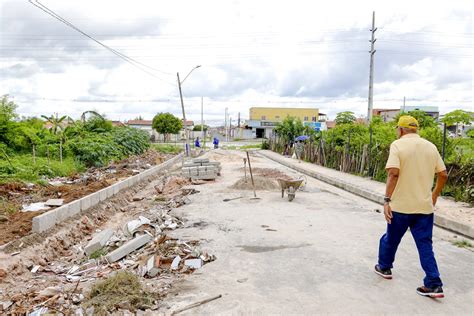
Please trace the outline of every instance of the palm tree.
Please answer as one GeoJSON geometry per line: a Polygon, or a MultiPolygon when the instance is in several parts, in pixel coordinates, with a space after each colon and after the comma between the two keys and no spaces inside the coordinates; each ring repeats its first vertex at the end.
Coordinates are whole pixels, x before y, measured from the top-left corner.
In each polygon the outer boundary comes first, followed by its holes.
{"type": "Polygon", "coordinates": [[[55,135],[59,137],[60,143],[60,161],[62,164],[62,156],[63,158],[62,151],[63,143],[65,140],[65,132],[64,134],[65,128],[63,123],[66,119],[68,124],[74,123],[74,120],[70,117],[66,115],[59,117],[57,112],[56,116],[52,115],[48,117],[44,115],[40,116],[43,117],[46,121],[47,122],[51,124],[50,132],[55,135]]]}
{"type": "Polygon", "coordinates": [[[105,120],[105,119],[102,115],[95,111],[86,111],[82,113],[81,118],[82,123],[85,124],[86,120],[86,116],[87,114],[91,114],[91,116],[94,116],[100,118],[100,119],[105,120]]]}

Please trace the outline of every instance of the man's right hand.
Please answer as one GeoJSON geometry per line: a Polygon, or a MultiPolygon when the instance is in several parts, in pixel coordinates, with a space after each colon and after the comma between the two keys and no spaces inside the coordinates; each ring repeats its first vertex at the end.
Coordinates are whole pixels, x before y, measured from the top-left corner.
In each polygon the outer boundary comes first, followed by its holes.
{"type": "Polygon", "coordinates": [[[387,201],[384,205],[384,215],[386,220],[388,224],[391,224],[391,219],[393,218],[392,211],[392,210],[389,203],[387,201]]]}
{"type": "Polygon", "coordinates": [[[433,192],[432,195],[432,199],[433,207],[436,206],[437,200],[439,195],[433,192]]]}

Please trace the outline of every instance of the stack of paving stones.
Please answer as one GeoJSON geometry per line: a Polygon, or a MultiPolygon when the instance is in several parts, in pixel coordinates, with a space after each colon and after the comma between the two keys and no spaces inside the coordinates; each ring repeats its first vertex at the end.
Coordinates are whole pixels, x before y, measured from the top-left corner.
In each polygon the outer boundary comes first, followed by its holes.
{"type": "Polygon", "coordinates": [[[207,158],[195,158],[190,161],[184,162],[182,170],[183,176],[189,178],[193,180],[211,180],[216,179],[219,174],[220,176],[221,167],[220,162],[212,162],[207,158]]]}

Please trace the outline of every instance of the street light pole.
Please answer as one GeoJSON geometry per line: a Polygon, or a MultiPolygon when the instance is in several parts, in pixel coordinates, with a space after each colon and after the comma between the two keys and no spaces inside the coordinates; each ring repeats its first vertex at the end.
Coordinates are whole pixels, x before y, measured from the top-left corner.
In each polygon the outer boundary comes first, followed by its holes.
{"type": "Polygon", "coordinates": [[[185,152],[186,156],[190,156],[189,155],[188,134],[186,126],[186,119],[183,99],[182,90],[181,86],[191,73],[196,69],[200,67],[202,65],[198,65],[192,69],[181,82],[179,72],[177,72],[177,78],[181,104],[183,117],[183,123],[185,134],[185,152]]]}

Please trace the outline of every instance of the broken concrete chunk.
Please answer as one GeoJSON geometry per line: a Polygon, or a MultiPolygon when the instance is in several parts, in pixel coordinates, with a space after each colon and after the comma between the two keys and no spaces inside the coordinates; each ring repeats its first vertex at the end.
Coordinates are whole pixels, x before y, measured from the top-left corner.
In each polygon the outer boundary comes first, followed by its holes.
{"type": "Polygon", "coordinates": [[[39,203],[34,203],[27,205],[23,205],[21,212],[32,212],[44,210],[49,210],[50,208],[50,207],[45,205],[45,203],[41,202],[37,202],[39,203]]]}
{"type": "Polygon", "coordinates": [[[172,262],[171,266],[171,270],[175,270],[178,269],[179,265],[180,261],[181,263],[181,258],[178,254],[178,256],[176,256],[172,262]]]}
{"type": "Polygon", "coordinates": [[[32,273],[36,273],[40,267],[40,265],[35,265],[31,270],[32,273]]]}
{"type": "Polygon", "coordinates": [[[56,206],[60,206],[64,204],[64,199],[50,199],[45,202],[45,206],[50,206],[54,207],[56,206]]]}
{"type": "Polygon", "coordinates": [[[155,277],[159,272],[160,271],[159,268],[161,261],[161,260],[160,256],[158,256],[154,255],[150,257],[147,262],[147,274],[151,277],[155,277]]]}
{"type": "Polygon", "coordinates": [[[127,242],[107,255],[106,258],[108,262],[114,262],[124,257],[130,253],[141,247],[152,240],[152,236],[148,234],[144,234],[144,235],[137,236],[137,237],[127,242]]]}
{"type": "Polygon", "coordinates": [[[125,225],[123,230],[124,230],[125,235],[130,236],[132,236],[135,231],[140,227],[143,225],[148,224],[149,226],[151,222],[148,218],[141,216],[139,216],[139,219],[130,221],[125,225]]]}
{"type": "Polygon", "coordinates": [[[202,259],[187,259],[189,260],[185,260],[184,265],[188,266],[195,269],[198,269],[202,267],[203,263],[202,259]]]}
{"type": "Polygon", "coordinates": [[[85,248],[84,249],[85,252],[87,256],[89,256],[94,252],[104,247],[112,236],[113,234],[113,230],[109,229],[104,229],[104,230],[95,235],[89,242],[85,248]]]}

